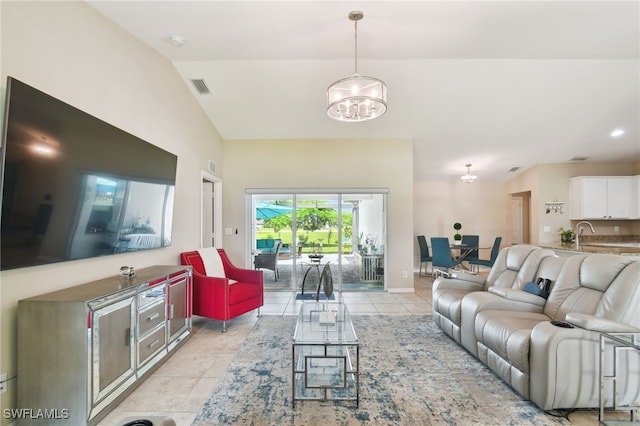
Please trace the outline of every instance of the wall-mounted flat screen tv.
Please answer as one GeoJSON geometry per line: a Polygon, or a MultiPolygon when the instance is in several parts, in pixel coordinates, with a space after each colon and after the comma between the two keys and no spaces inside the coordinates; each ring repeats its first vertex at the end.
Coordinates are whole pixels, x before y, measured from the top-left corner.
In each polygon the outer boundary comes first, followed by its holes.
{"type": "Polygon", "coordinates": [[[14,78],[8,77],[3,134],[2,193],[0,236],[0,263],[3,270],[170,246],[171,237],[177,157],[170,153],[28,85],[14,78]]]}

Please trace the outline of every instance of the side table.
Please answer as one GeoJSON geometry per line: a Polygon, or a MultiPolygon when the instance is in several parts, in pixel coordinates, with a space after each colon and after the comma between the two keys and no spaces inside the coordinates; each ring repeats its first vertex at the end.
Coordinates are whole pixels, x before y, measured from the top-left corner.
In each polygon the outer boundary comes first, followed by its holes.
{"type": "Polygon", "coordinates": [[[603,332],[600,336],[600,382],[599,405],[599,422],[605,425],[640,424],[638,416],[640,412],[640,402],[635,398],[630,402],[626,396],[630,393],[636,396],[640,393],[640,380],[637,375],[640,370],[640,332],[603,332]],[[605,405],[616,410],[629,411],[629,420],[605,419],[605,405]],[[606,390],[608,386],[613,399],[609,402],[605,400],[606,390]],[[625,390],[624,394],[620,395],[619,389],[625,390]]]}

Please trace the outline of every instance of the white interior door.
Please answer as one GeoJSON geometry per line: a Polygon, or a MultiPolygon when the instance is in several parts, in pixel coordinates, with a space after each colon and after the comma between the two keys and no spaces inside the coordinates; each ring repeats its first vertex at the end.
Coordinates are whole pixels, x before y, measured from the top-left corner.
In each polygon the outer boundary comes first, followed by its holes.
{"type": "Polygon", "coordinates": [[[511,205],[512,217],[512,231],[511,242],[513,245],[517,244],[521,244],[523,240],[523,201],[521,197],[512,197],[511,205]]]}

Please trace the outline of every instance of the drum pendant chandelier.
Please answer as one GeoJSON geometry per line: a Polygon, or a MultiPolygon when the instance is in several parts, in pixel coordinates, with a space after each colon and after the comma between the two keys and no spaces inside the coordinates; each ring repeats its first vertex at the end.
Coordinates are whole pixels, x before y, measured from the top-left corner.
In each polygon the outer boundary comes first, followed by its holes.
{"type": "Polygon", "coordinates": [[[381,80],[376,78],[361,76],[358,72],[357,53],[357,24],[364,16],[362,11],[351,11],[348,16],[349,20],[354,21],[355,33],[355,71],[352,76],[334,82],[327,88],[327,113],[330,118],[340,121],[349,122],[359,122],[374,119],[384,114],[387,109],[387,85],[381,80]]]}
{"type": "Polygon", "coordinates": [[[463,183],[472,183],[476,182],[478,178],[477,175],[471,174],[470,169],[471,165],[470,163],[465,165],[467,169],[467,173],[464,175],[460,176],[460,181],[463,183]]]}

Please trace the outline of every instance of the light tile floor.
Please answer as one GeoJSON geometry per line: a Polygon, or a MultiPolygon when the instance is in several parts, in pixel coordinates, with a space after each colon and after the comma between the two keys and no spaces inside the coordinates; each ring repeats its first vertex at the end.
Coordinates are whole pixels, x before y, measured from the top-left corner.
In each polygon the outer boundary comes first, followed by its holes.
{"type": "MultiPolygon", "coordinates": [[[[246,337],[250,332],[258,317],[254,311],[227,322],[227,333],[222,333],[222,323],[199,317],[193,317],[193,332],[189,340],[157,370],[102,421],[98,426],[110,426],[122,424],[122,419],[131,419],[153,416],[171,417],[179,426],[189,425],[217,382],[222,376],[246,337]]],[[[364,292],[352,293],[342,293],[352,315],[370,314],[401,315],[415,314],[419,315],[431,313],[431,277],[419,277],[415,275],[414,293],[364,292]]],[[[265,305],[260,310],[260,315],[296,315],[303,302],[295,300],[295,295],[290,292],[265,292],[265,305]]]]}
{"type": "MultiPolygon", "coordinates": [[[[200,317],[193,317],[193,332],[190,339],[131,394],[97,425],[108,426],[122,425],[124,419],[130,420],[153,417],[157,419],[170,416],[178,426],[189,426],[195,416],[229,365],[258,318],[254,311],[227,322],[227,333],[222,333],[222,323],[200,317]]],[[[416,273],[414,283],[415,293],[397,293],[375,292],[344,293],[343,296],[351,314],[417,315],[432,314],[431,291],[433,280],[430,276],[420,278],[416,273]]],[[[296,315],[302,303],[289,292],[266,292],[264,305],[260,311],[260,315],[296,315]]],[[[571,420],[572,425],[598,425],[597,415],[593,412],[572,413],[571,420]]]]}

